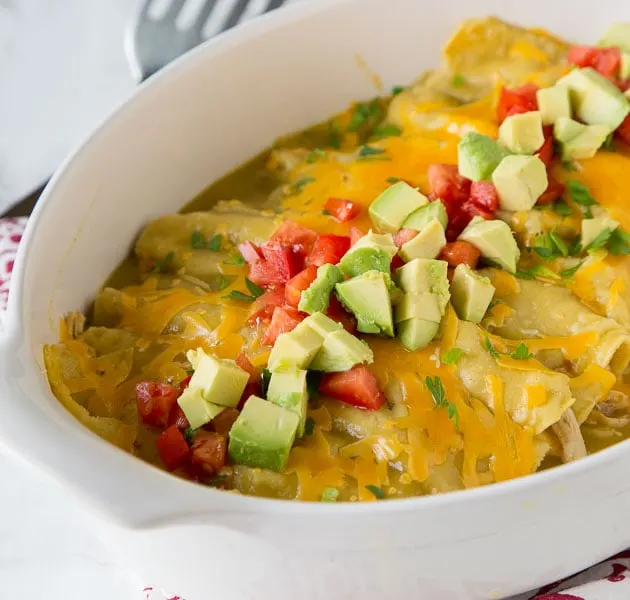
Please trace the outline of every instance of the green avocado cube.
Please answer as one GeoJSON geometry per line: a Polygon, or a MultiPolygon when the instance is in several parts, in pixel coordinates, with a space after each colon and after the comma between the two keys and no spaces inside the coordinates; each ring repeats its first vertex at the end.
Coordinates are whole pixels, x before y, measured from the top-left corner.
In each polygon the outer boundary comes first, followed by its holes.
{"type": "Polygon", "coordinates": [[[187,357],[193,368],[194,372],[189,383],[189,387],[199,389],[204,399],[215,404],[227,407],[233,407],[238,404],[249,378],[249,374],[238,366],[234,361],[225,359],[218,359],[205,353],[202,348],[187,351],[187,357]]]}
{"type": "Polygon", "coordinates": [[[510,227],[504,222],[500,220],[486,220],[480,217],[474,217],[457,239],[469,242],[478,249],[483,257],[491,260],[509,272],[515,273],[517,263],[520,257],[519,249],[510,227]]]}
{"type": "Polygon", "coordinates": [[[524,113],[508,116],[503,122],[499,128],[499,140],[510,151],[517,154],[532,154],[540,148],[544,142],[544,136],[542,125],[541,113],[538,111],[532,111],[524,113]]]}
{"type": "Polygon", "coordinates": [[[451,284],[451,302],[459,317],[463,320],[478,323],[482,320],[493,298],[495,292],[495,288],[487,277],[477,274],[467,265],[463,264],[459,264],[455,270],[451,284]]]}
{"type": "Polygon", "coordinates": [[[319,334],[324,339],[329,334],[342,328],[341,324],[335,321],[321,312],[317,312],[306,318],[302,323],[303,326],[307,326],[319,334]]]}
{"type": "Polygon", "coordinates": [[[438,219],[434,219],[413,238],[402,246],[399,252],[400,256],[407,262],[416,258],[435,259],[447,243],[444,228],[438,219]]]}
{"type": "Polygon", "coordinates": [[[281,334],[276,341],[271,351],[268,361],[268,368],[271,372],[298,369],[307,369],[313,359],[321,347],[323,342],[323,337],[302,321],[293,331],[287,333],[281,334]]]}
{"type": "Polygon", "coordinates": [[[344,372],[359,364],[363,363],[368,364],[372,363],[374,359],[372,351],[368,345],[342,328],[328,335],[325,339],[322,347],[311,364],[311,369],[318,371],[329,372],[344,372]]]}
{"type": "Polygon", "coordinates": [[[389,274],[391,261],[397,250],[391,234],[376,234],[371,231],[369,233],[358,240],[341,259],[339,266],[344,274],[353,277],[361,274],[367,271],[374,270],[389,274]]]}
{"type": "Polygon", "coordinates": [[[371,204],[369,210],[369,214],[373,224],[380,231],[393,233],[397,231],[401,226],[406,217],[422,206],[428,204],[428,199],[416,189],[412,187],[404,181],[399,181],[389,187],[378,196],[371,204]]]}
{"type": "Polygon", "coordinates": [[[599,47],[617,47],[626,52],[630,52],[630,23],[626,22],[620,22],[612,25],[598,43],[599,47]]]}
{"type": "Polygon", "coordinates": [[[306,378],[307,370],[294,370],[283,372],[276,372],[272,373],[269,383],[266,400],[293,412],[299,417],[299,422],[297,432],[297,437],[302,437],[304,433],[308,401],[307,382],[306,378]]]}
{"type": "Polygon", "coordinates": [[[467,132],[461,139],[458,145],[458,168],[460,175],[474,181],[480,181],[489,178],[496,167],[500,162],[508,153],[498,142],[488,136],[473,132],[467,132]]]}
{"type": "Polygon", "coordinates": [[[177,402],[187,419],[191,428],[196,429],[206,424],[223,411],[227,407],[214,404],[207,401],[204,397],[201,389],[189,385],[182,393],[177,400],[177,402]]]}
{"type": "Polygon", "coordinates": [[[234,423],[229,433],[228,453],[232,462],[236,464],[246,465],[250,467],[280,471],[286,466],[291,448],[294,442],[299,423],[299,416],[294,412],[270,402],[256,396],[251,396],[245,403],[243,409],[234,423]]]}
{"type": "Polygon", "coordinates": [[[611,131],[609,127],[605,125],[584,125],[568,119],[566,120],[559,120],[554,128],[554,135],[560,148],[561,158],[565,161],[592,158],[604,143],[611,131]]]}
{"type": "Polygon", "coordinates": [[[573,119],[565,117],[560,117],[554,124],[553,134],[556,141],[560,143],[565,143],[572,140],[585,131],[587,126],[578,122],[573,119]]]}
{"type": "Polygon", "coordinates": [[[555,85],[547,88],[542,88],[537,91],[537,101],[543,125],[554,125],[559,118],[570,118],[572,114],[571,109],[571,103],[569,89],[561,85],[555,85]]]}
{"type": "Polygon", "coordinates": [[[436,200],[417,210],[406,218],[402,225],[403,228],[408,228],[420,231],[426,227],[430,222],[436,219],[438,220],[444,229],[446,229],[448,222],[448,216],[444,205],[440,200],[436,200]]]}
{"type": "Polygon", "coordinates": [[[547,170],[545,164],[536,156],[513,155],[504,158],[492,175],[492,181],[497,191],[501,208],[510,211],[526,211],[531,209],[548,186],[547,170]]]}
{"type": "Polygon", "coordinates": [[[402,344],[410,351],[414,351],[428,346],[435,337],[439,329],[439,323],[418,318],[413,318],[398,324],[398,336],[402,344]]]}
{"type": "Polygon", "coordinates": [[[402,299],[395,307],[395,324],[411,319],[417,318],[440,323],[445,310],[441,306],[440,300],[437,296],[428,292],[420,292],[422,293],[405,294],[402,299]]]}
{"type": "Polygon", "coordinates": [[[621,54],[621,58],[620,73],[619,75],[621,79],[626,79],[630,78],[630,52],[622,51],[621,54]]]}
{"type": "Polygon", "coordinates": [[[607,216],[601,216],[583,220],[581,228],[581,246],[585,249],[593,243],[599,235],[606,231],[612,232],[619,227],[619,222],[607,216]]]}
{"type": "Polygon", "coordinates": [[[623,121],[630,111],[630,104],[622,92],[608,79],[590,67],[575,69],[560,79],[557,83],[570,88],[572,106],[574,113],[580,121],[590,125],[607,125],[612,130],[616,129],[623,121]]]}
{"type": "Polygon", "coordinates": [[[361,275],[337,284],[335,288],[338,298],[346,308],[356,316],[358,323],[358,331],[365,333],[382,333],[390,337],[394,337],[392,309],[390,294],[391,281],[387,275],[377,271],[369,271],[361,275]]]}
{"type": "Polygon", "coordinates": [[[318,312],[326,312],[329,306],[330,296],[336,284],[343,280],[343,275],[339,267],[331,264],[324,264],[318,268],[316,278],[307,289],[302,292],[298,307],[299,311],[311,314],[318,312]]]}
{"type": "Polygon", "coordinates": [[[440,313],[443,314],[450,297],[449,287],[447,273],[448,269],[448,265],[446,261],[430,259],[414,259],[398,269],[395,274],[394,278],[399,287],[408,294],[421,293],[427,292],[437,297],[440,309],[440,313]]]}

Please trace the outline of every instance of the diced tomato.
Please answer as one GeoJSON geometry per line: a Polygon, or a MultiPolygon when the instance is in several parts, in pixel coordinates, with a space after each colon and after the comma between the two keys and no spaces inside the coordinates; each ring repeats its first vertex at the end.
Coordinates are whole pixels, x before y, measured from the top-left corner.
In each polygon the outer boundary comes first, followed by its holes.
{"type": "Polygon", "coordinates": [[[190,449],[180,429],[173,425],[164,431],[156,440],[156,447],[159,455],[162,461],[168,470],[173,470],[180,466],[188,457],[190,453],[190,449]]]}
{"type": "Polygon", "coordinates": [[[331,295],[327,315],[332,319],[340,323],[347,332],[354,334],[357,329],[357,323],[356,319],[353,315],[346,311],[341,303],[335,295],[331,295]]]}
{"type": "Polygon", "coordinates": [[[630,144],[630,115],[628,115],[617,129],[616,134],[620,139],[626,143],[630,144]]]}
{"type": "Polygon", "coordinates": [[[405,262],[397,253],[392,259],[390,266],[392,274],[394,272],[401,267],[404,266],[405,262]]]}
{"type": "Polygon", "coordinates": [[[136,384],[136,399],[138,412],[144,422],[150,425],[161,427],[166,426],[170,413],[180,394],[180,390],[176,386],[165,383],[150,381],[144,381],[136,384]]]}
{"type": "Polygon", "coordinates": [[[545,165],[545,166],[549,167],[553,159],[554,153],[554,145],[553,136],[546,136],[542,146],[536,153],[536,154],[545,165]]]}
{"type": "Polygon", "coordinates": [[[297,275],[287,282],[285,289],[285,300],[286,304],[297,308],[303,291],[306,290],[317,277],[317,266],[309,266],[297,275]]]}
{"type": "Polygon", "coordinates": [[[301,270],[300,260],[299,255],[295,253],[292,249],[276,241],[270,241],[260,246],[263,258],[250,264],[249,278],[255,283],[264,287],[271,287],[286,283],[287,281],[301,270]]]}
{"type": "Polygon", "coordinates": [[[350,246],[354,246],[355,243],[360,239],[365,236],[365,233],[359,229],[355,227],[351,227],[350,232],[350,246]]]}
{"type": "Polygon", "coordinates": [[[605,48],[586,46],[572,46],[569,50],[567,57],[568,63],[583,67],[591,67],[596,70],[604,76],[612,79],[618,75],[621,64],[621,53],[619,49],[615,47],[605,48]]]}
{"type": "Polygon", "coordinates": [[[565,192],[566,186],[552,177],[548,175],[548,187],[539,198],[535,204],[541,205],[548,204],[553,202],[561,198],[565,192]]]}
{"type": "Polygon", "coordinates": [[[324,208],[333,217],[342,222],[347,222],[357,217],[360,214],[361,206],[351,201],[339,198],[330,197],[327,201],[324,208]]]}
{"type": "Polygon", "coordinates": [[[316,232],[291,220],[285,220],[274,233],[269,240],[278,242],[282,245],[292,248],[295,252],[300,253],[304,256],[308,255],[317,236],[316,232]]]}
{"type": "Polygon", "coordinates": [[[261,341],[264,345],[268,345],[272,346],[276,341],[279,335],[292,331],[305,317],[294,308],[290,307],[276,307],[273,313],[272,319],[261,341]]]}
{"type": "Polygon", "coordinates": [[[181,392],[183,392],[189,385],[192,375],[189,375],[183,379],[179,384],[180,393],[181,392]]]}
{"type": "Polygon", "coordinates": [[[248,324],[253,325],[270,321],[275,307],[284,304],[285,290],[284,286],[280,286],[266,292],[256,299],[252,306],[252,312],[248,319],[248,324]]]}
{"type": "Polygon", "coordinates": [[[494,185],[490,182],[480,181],[472,182],[470,196],[470,202],[479,207],[490,212],[496,211],[499,205],[499,201],[497,191],[494,185]]]}
{"type": "Polygon", "coordinates": [[[192,464],[200,469],[207,475],[213,475],[226,464],[226,454],[227,446],[226,437],[222,434],[215,432],[197,431],[191,449],[192,453],[191,460],[192,464]]]}
{"type": "Polygon", "coordinates": [[[393,240],[395,245],[400,248],[406,243],[412,239],[418,234],[417,230],[409,228],[404,228],[397,231],[393,236],[393,240]]]}
{"type": "Polygon", "coordinates": [[[529,83],[513,89],[502,88],[497,108],[497,115],[499,123],[503,122],[507,116],[538,110],[536,95],[539,86],[529,83]]]}
{"type": "Polygon", "coordinates": [[[376,378],[365,365],[358,365],[345,372],[324,375],[320,381],[319,392],[323,395],[334,398],[351,405],[369,410],[378,410],[385,402],[385,396],[379,388],[376,378]]]}
{"type": "Polygon", "coordinates": [[[493,218],[493,213],[482,208],[470,201],[466,201],[460,208],[453,217],[449,219],[446,235],[448,241],[455,241],[459,235],[472,219],[474,216],[479,216],[487,220],[493,218]]]}
{"type": "Polygon", "coordinates": [[[480,257],[480,253],[478,249],[468,242],[462,241],[456,241],[447,244],[442,250],[438,258],[447,262],[450,267],[455,267],[460,264],[466,264],[471,268],[475,268],[480,257]]]}
{"type": "Polygon", "coordinates": [[[629,78],[618,81],[617,82],[617,87],[621,90],[619,91],[626,92],[629,88],[630,90],[630,79],[627,79],[629,78]]]}
{"type": "Polygon", "coordinates": [[[224,435],[228,434],[232,426],[238,417],[239,411],[235,408],[226,408],[210,422],[216,432],[224,435]]]}
{"type": "Polygon", "coordinates": [[[169,427],[174,425],[180,429],[187,429],[190,425],[188,420],[180,406],[176,402],[171,411],[168,419],[167,426],[169,427]]]}
{"type": "Polygon", "coordinates": [[[437,164],[431,164],[428,169],[428,177],[431,200],[441,200],[445,207],[449,216],[455,213],[464,202],[469,198],[471,186],[471,181],[463,177],[459,174],[457,165],[437,164]]]}
{"type": "Polygon", "coordinates": [[[236,357],[236,362],[238,366],[249,374],[249,379],[243,392],[238,406],[240,408],[251,395],[259,395],[261,390],[260,379],[260,374],[249,358],[245,353],[241,353],[236,357]]]}
{"type": "Polygon", "coordinates": [[[350,247],[350,238],[346,236],[340,236],[328,234],[319,234],[311,252],[308,257],[307,262],[308,266],[314,266],[318,267],[328,263],[333,264],[337,264],[346,253],[350,247]]]}
{"type": "Polygon", "coordinates": [[[248,264],[252,264],[258,260],[262,259],[262,255],[256,245],[249,241],[239,244],[238,248],[240,253],[244,259],[248,264]]]}

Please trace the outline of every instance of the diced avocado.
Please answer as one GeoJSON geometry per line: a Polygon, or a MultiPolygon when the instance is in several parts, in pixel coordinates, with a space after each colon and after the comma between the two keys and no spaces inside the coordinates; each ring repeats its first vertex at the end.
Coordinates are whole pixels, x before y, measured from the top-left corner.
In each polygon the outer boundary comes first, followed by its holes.
{"type": "Polygon", "coordinates": [[[407,262],[416,258],[420,258],[433,259],[437,257],[442,249],[446,244],[446,240],[444,228],[438,219],[434,219],[413,238],[402,246],[399,252],[400,256],[407,262]]]}
{"type": "Polygon", "coordinates": [[[324,264],[318,268],[316,278],[307,289],[302,292],[298,308],[302,312],[310,314],[318,312],[325,312],[328,310],[330,295],[334,288],[335,284],[343,280],[343,275],[339,267],[331,264],[324,264]]]}
{"type": "Polygon", "coordinates": [[[501,220],[485,220],[480,217],[474,217],[469,224],[460,235],[458,239],[469,242],[478,249],[483,257],[491,260],[506,270],[512,273],[516,272],[516,265],[520,257],[520,251],[509,226],[501,220]]]}
{"type": "Polygon", "coordinates": [[[297,432],[297,437],[303,437],[304,431],[308,399],[307,382],[306,380],[307,370],[294,370],[285,372],[276,372],[272,373],[269,383],[267,394],[267,400],[273,403],[297,414],[299,418],[299,422],[297,432]]]}
{"type": "Polygon", "coordinates": [[[580,133],[568,141],[564,142],[559,142],[562,160],[566,161],[573,160],[591,158],[596,154],[598,150],[604,143],[607,137],[611,132],[609,127],[604,125],[590,125],[586,126],[578,123],[581,129],[580,133]]]}
{"type": "Polygon", "coordinates": [[[309,327],[319,334],[323,338],[334,331],[341,329],[342,325],[320,312],[317,312],[305,319],[302,324],[309,327]]]}
{"type": "Polygon", "coordinates": [[[405,294],[400,302],[395,309],[395,323],[399,323],[414,318],[418,318],[439,323],[443,315],[444,311],[440,305],[440,302],[437,296],[428,292],[420,292],[422,293],[405,294]]]}
{"type": "Polygon", "coordinates": [[[448,222],[447,212],[444,205],[441,201],[436,200],[419,209],[407,217],[401,226],[404,228],[408,228],[420,231],[426,227],[429,223],[435,219],[439,221],[443,228],[446,229],[448,222]]]}
{"type": "Polygon", "coordinates": [[[232,462],[257,468],[279,471],[285,467],[298,429],[299,418],[296,413],[256,396],[251,396],[245,403],[243,409],[234,423],[229,433],[228,453],[232,462]]]}
{"type": "Polygon", "coordinates": [[[427,198],[420,192],[403,181],[399,181],[389,187],[378,196],[371,204],[369,210],[369,214],[373,224],[380,231],[393,233],[400,229],[403,222],[410,214],[429,202],[427,198]]]}
{"type": "Polygon", "coordinates": [[[621,124],[630,111],[630,105],[624,95],[613,83],[590,67],[573,70],[558,81],[559,85],[564,85],[570,89],[573,110],[578,119],[589,125],[608,125],[613,131],[621,124]]]}
{"type": "Polygon", "coordinates": [[[630,52],[626,52],[622,51],[621,54],[621,58],[620,71],[619,75],[622,80],[630,78],[630,52]]]}
{"type": "Polygon", "coordinates": [[[460,175],[474,181],[480,181],[489,178],[496,167],[500,162],[508,153],[498,142],[488,136],[473,132],[469,132],[463,135],[458,145],[458,170],[460,175]]]}
{"type": "Polygon", "coordinates": [[[285,371],[295,369],[306,369],[309,365],[321,347],[323,342],[322,336],[302,321],[292,332],[281,334],[276,341],[271,351],[268,361],[268,368],[271,372],[280,371],[285,371]]]}
{"type": "Polygon", "coordinates": [[[203,396],[202,389],[189,386],[183,392],[177,400],[178,404],[184,413],[188,421],[191,428],[196,429],[209,422],[227,407],[209,403],[203,396]]]}
{"type": "Polygon", "coordinates": [[[249,378],[249,374],[238,366],[234,361],[225,359],[218,359],[205,353],[202,348],[187,351],[187,357],[193,368],[194,372],[189,383],[189,387],[199,389],[204,399],[208,401],[222,406],[233,407],[238,404],[249,378]]]}
{"type": "Polygon", "coordinates": [[[477,274],[467,265],[463,264],[459,264],[455,270],[451,284],[451,301],[454,308],[460,318],[474,323],[478,323],[482,320],[495,293],[495,288],[487,277],[477,274]]]}
{"type": "Polygon", "coordinates": [[[413,351],[426,347],[434,338],[438,331],[439,327],[439,323],[417,318],[413,318],[398,324],[398,336],[403,344],[408,350],[413,351]]]}
{"type": "Polygon", "coordinates": [[[526,113],[509,116],[504,120],[499,129],[499,140],[509,150],[514,153],[521,154],[532,154],[540,148],[544,142],[544,138],[541,115],[540,111],[531,111],[526,113]]]}
{"type": "Polygon", "coordinates": [[[571,103],[569,89],[561,85],[556,85],[546,88],[542,88],[537,91],[537,100],[543,126],[544,125],[554,125],[559,118],[570,118],[572,114],[571,109],[571,103]]]}
{"type": "Polygon", "coordinates": [[[331,372],[344,372],[359,364],[364,363],[371,364],[374,359],[372,351],[368,345],[343,329],[341,329],[328,335],[325,339],[322,347],[311,364],[311,369],[318,371],[331,372]]]}
{"type": "Polygon", "coordinates": [[[555,122],[553,132],[555,140],[561,143],[565,143],[574,139],[584,131],[587,126],[570,118],[562,117],[555,122]]]}
{"type": "Polygon", "coordinates": [[[395,279],[400,288],[405,292],[410,294],[427,292],[436,296],[440,307],[440,312],[443,314],[450,297],[449,287],[447,273],[448,265],[446,261],[427,259],[414,259],[397,270],[395,274],[395,279]]]}
{"type": "Polygon", "coordinates": [[[607,230],[612,232],[619,226],[619,222],[607,216],[594,217],[596,218],[585,219],[582,221],[581,232],[581,242],[582,248],[586,248],[602,233],[607,230]]]}
{"type": "Polygon", "coordinates": [[[376,234],[371,231],[369,233],[358,240],[348,251],[340,261],[339,266],[344,274],[353,277],[361,274],[367,271],[374,270],[389,273],[390,269],[391,260],[397,251],[391,234],[376,234]]]}
{"type": "Polygon", "coordinates": [[[394,336],[391,299],[389,290],[391,283],[388,276],[378,271],[369,271],[361,275],[340,283],[335,286],[336,293],[344,306],[356,316],[358,322],[357,327],[359,332],[370,333],[383,333],[390,337],[394,336]]]}
{"type": "Polygon", "coordinates": [[[599,47],[617,47],[626,52],[630,52],[630,23],[617,23],[612,25],[598,43],[599,47]]]}
{"type": "Polygon", "coordinates": [[[544,163],[536,156],[513,155],[504,158],[492,175],[492,179],[498,194],[501,208],[510,211],[526,211],[531,209],[548,186],[547,170],[544,163]]]}

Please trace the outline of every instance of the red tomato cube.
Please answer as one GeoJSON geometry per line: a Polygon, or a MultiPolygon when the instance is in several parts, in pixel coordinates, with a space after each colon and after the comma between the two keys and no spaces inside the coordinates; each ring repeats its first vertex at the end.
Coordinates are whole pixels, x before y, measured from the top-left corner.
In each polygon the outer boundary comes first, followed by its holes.
{"type": "Polygon", "coordinates": [[[150,425],[161,427],[166,426],[171,412],[181,391],[176,386],[165,383],[150,381],[144,381],[136,384],[136,399],[138,412],[144,422],[150,425]]]}
{"type": "Polygon", "coordinates": [[[325,204],[325,211],[338,220],[342,222],[347,222],[357,217],[360,213],[361,208],[358,204],[344,199],[330,197],[325,204]]]}
{"type": "Polygon", "coordinates": [[[499,205],[499,201],[497,191],[495,187],[491,182],[481,181],[472,182],[470,196],[470,202],[479,207],[490,212],[496,211],[499,205]]]}
{"type": "Polygon", "coordinates": [[[471,181],[463,177],[459,174],[457,165],[433,164],[428,167],[428,175],[430,194],[432,200],[441,200],[445,206],[449,217],[456,212],[463,203],[469,198],[471,185],[471,181]]]}
{"type": "Polygon", "coordinates": [[[190,449],[180,429],[173,425],[164,431],[156,440],[156,447],[159,455],[162,461],[168,470],[174,470],[183,464],[190,454],[190,449]]]}
{"type": "Polygon", "coordinates": [[[302,292],[307,289],[316,278],[317,276],[317,266],[308,266],[304,270],[287,282],[285,289],[285,301],[289,306],[298,307],[302,292]]]}
{"type": "Polygon", "coordinates": [[[313,230],[303,226],[291,220],[285,220],[274,233],[269,240],[274,241],[288,247],[305,256],[309,253],[318,234],[313,230]]]}
{"type": "Polygon", "coordinates": [[[267,328],[261,341],[265,345],[273,346],[280,334],[291,332],[305,317],[294,308],[290,307],[276,307],[273,314],[269,327],[267,328]]]}
{"type": "Polygon", "coordinates": [[[381,390],[375,377],[365,365],[358,365],[347,371],[341,373],[325,374],[320,381],[319,392],[323,395],[334,398],[351,405],[369,410],[378,410],[385,402],[385,397],[381,390]]]}
{"type": "Polygon", "coordinates": [[[319,234],[312,250],[307,259],[307,265],[319,267],[325,264],[337,264],[346,253],[350,247],[350,238],[346,236],[340,236],[328,234],[319,234]]]}
{"type": "Polygon", "coordinates": [[[497,108],[497,115],[499,123],[503,122],[507,116],[538,110],[536,93],[539,88],[535,84],[528,83],[514,89],[510,90],[506,88],[502,88],[497,108]]]}
{"type": "Polygon", "coordinates": [[[447,262],[450,267],[454,268],[460,264],[466,264],[471,268],[475,268],[480,257],[480,253],[478,249],[468,242],[462,241],[456,241],[447,244],[442,250],[438,258],[447,262]]]}

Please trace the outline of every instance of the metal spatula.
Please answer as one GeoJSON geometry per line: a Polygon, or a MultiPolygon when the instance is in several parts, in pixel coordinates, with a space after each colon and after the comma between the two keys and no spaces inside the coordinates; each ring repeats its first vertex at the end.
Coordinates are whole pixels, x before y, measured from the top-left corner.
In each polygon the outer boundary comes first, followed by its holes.
{"type": "Polygon", "coordinates": [[[264,13],[282,6],[288,0],[264,0],[263,6],[259,8],[261,2],[254,0],[169,0],[143,0],[139,10],[127,33],[126,44],[126,52],[133,74],[138,80],[142,81],[179,56],[198,45],[213,35],[227,30],[239,23],[246,12],[251,16],[264,13]]]}

